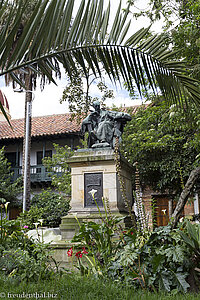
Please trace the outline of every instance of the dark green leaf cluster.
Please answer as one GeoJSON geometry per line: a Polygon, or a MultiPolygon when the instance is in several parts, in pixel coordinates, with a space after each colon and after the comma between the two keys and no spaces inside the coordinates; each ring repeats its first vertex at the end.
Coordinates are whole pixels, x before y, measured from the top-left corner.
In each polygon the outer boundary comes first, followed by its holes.
{"type": "Polygon", "coordinates": [[[189,288],[198,288],[200,280],[198,273],[199,269],[200,256],[199,249],[199,225],[191,224],[186,221],[179,224],[177,229],[172,230],[170,225],[157,228],[152,232],[149,231],[142,234],[135,230],[135,228],[124,229],[120,223],[120,218],[102,216],[102,223],[95,223],[90,221],[79,224],[80,229],[71,242],[79,243],[78,247],[83,244],[87,250],[86,261],[84,265],[84,270],[88,270],[84,274],[92,273],[99,277],[104,276],[114,281],[119,282],[132,286],[136,289],[140,289],[153,291],[178,292],[186,293],[189,288]]]}
{"type": "Polygon", "coordinates": [[[46,280],[52,278],[54,275],[54,271],[49,268],[50,265],[48,245],[45,245],[41,243],[36,243],[27,237],[26,233],[26,229],[23,230],[19,220],[5,220],[4,218],[3,226],[5,234],[5,238],[0,245],[0,268],[1,274],[14,278],[20,282],[22,281],[27,282],[37,282],[41,280],[46,280]]]}
{"type": "Polygon", "coordinates": [[[135,232],[126,240],[126,244],[123,249],[119,250],[111,267],[109,273],[113,279],[121,278],[137,288],[141,287],[145,290],[147,288],[154,291],[157,290],[162,290],[169,292],[175,289],[181,292],[187,292],[189,285],[187,281],[190,270],[194,268],[192,260],[190,258],[190,251],[185,245],[178,232],[171,230],[170,226],[157,228],[142,244],[139,241],[141,237],[135,232]]]}
{"type": "Polygon", "coordinates": [[[14,182],[13,183],[11,179],[12,177],[11,166],[8,162],[8,161],[5,157],[4,148],[1,148],[0,151],[0,198],[2,198],[6,200],[7,202],[11,202],[10,203],[9,207],[16,206],[16,205],[19,206],[20,205],[17,195],[19,195],[22,190],[22,183],[21,179],[19,179],[14,182]]]}
{"type": "Polygon", "coordinates": [[[191,105],[190,110],[188,113],[173,105],[169,108],[165,102],[159,101],[153,105],[141,107],[136,114],[132,116],[132,120],[128,123],[124,131],[122,149],[123,153],[127,158],[131,164],[138,162],[138,167],[140,172],[141,182],[144,186],[151,186],[154,190],[179,194],[182,189],[182,184],[186,182],[187,178],[197,162],[200,149],[199,136],[200,131],[199,112],[191,105]]]}
{"type": "Polygon", "coordinates": [[[61,218],[67,214],[70,208],[70,199],[68,198],[64,195],[60,193],[60,194],[53,192],[50,188],[45,190],[44,190],[39,194],[35,195],[32,199],[31,203],[31,207],[29,211],[24,213],[20,215],[22,219],[23,224],[28,226],[33,229],[34,228],[34,224],[32,223],[38,222],[39,218],[44,220],[43,222],[44,226],[53,227],[57,227],[59,226],[61,222],[61,218]]]}

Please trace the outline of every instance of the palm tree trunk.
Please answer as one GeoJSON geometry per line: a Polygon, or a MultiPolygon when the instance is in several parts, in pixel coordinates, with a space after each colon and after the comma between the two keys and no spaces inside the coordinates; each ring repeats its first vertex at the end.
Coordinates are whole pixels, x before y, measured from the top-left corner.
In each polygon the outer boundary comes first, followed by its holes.
{"type": "MultiPolygon", "coordinates": [[[[29,127],[28,125],[29,130],[28,134],[26,134],[26,130],[27,114],[27,110],[28,104],[29,106],[32,101],[32,93],[30,92],[26,92],[25,95],[25,111],[24,126],[24,130],[23,149],[23,183],[26,175],[26,178],[26,203],[26,209],[24,210],[29,210],[30,206],[31,194],[31,189],[30,170],[30,160],[31,140],[31,117],[29,117],[29,127]],[[28,137],[28,153],[26,169],[26,174],[24,174],[25,168],[25,151],[26,137],[28,137]]],[[[25,86],[27,91],[32,91],[32,76],[33,75],[29,74],[25,76],[25,86]]]]}

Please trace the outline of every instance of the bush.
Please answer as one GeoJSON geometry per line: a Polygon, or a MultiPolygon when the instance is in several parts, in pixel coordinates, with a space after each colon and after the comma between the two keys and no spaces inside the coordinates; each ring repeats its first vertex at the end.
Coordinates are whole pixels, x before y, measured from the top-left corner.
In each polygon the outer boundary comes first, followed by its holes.
{"type": "Polygon", "coordinates": [[[22,221],[24,225],[28,225],[31,230],[35,227],[33,223],[37,223],[39,219],[44,219],[43,224],[44,226],[53,227],[57,227],[59,226],[61,222],[61,218],[67,214],[70,208],[69,201],[66,196],[53,192],[50,188],[46,190],[41,191],[43,192],[41,193],[36,195],[32,198],[31,207],[29,211],[24,213],[20,215],[22,221]]]}
{"type": "Polygon", "coordinates": [[[40,207],[40,208],[34,205],[35,206],[30,206],[32,207],[28,210],[30,211],[25,211],[25,212],[20,214],[20,217],[18,217],[18,220],[20,220],[23,228],[23,226],[28,226],[28,229],[35,229],[35,227],[34,223],[36,223],[39,221],[37,220],[43,219],[44,212],[44,208],[40,207]]]}
{"type": "Polygon", "coordinates": [[[84,223],[81,225],[79,233],[73,239],[73,241],[80,242],[84,242],[88,252],[86,257],[89,263],[87,267],[88,269],[86,273],[93,273],[96,275],[105,276],[117,282],[123,282],[132,286],[136,289],[140,288],[152,291],[177,292],[185,293],[190,289],[197,291],[199,286],[200,281],[198,276],[200,259],[199,240],[200,225],[193,225],[187,222],[180,223],[179,229],[172,230],[170,225],[157,228],[152,232],[139,233],[134,228],[124,232],[112,219],[106,219],[102,219],[102,224],[96,224],[92,222],[84,223]],[[191,273],[192,275],[192,285],[191,282],[191,273]]]}
{"type": "Polygon", "coordinates": [[[118,253],[115,260],[110,268],[110,275],[115,278],[119,278],[123,279],[137,287],[147,288],[151,290],[162,290],[169,292],[175,289],[182,292],[186,292],[189,287],[189,285],[186,280],[192,265],[189,255],[189,251],[185,246],[179,233],[171,230],[170,226],[166,226],[155,229],[147,240],[139,244],[138,241],[139,237],[135,231],[132,237],[128,239],[125,236],[126,245],[118,253]]]}
{"type": "Polygon", "coordinates": [[[25,281],[27,282],[32,281],[36,281],[51,278],[54,273],[50,265],[50,253],[47,245],[38,242],[36,243],[32,240],[28,238],[26,232],[29,228],[23,228],[20,223],[20,220],[8,220],[4,219],[1,223],[2,227],[1,228],[4,234],[0,244],[0,273],[10,277],[18,279],[18,281],[25,281]]]}
{"type": "Polygon", "coordinates": [[[0,259],[0,268],[4,274],[10,277],[14,277],[19,279],[19,281],[36,282],[41,280],[48,279],[52,277],[54,273],[50,268],[50,265],[48,252],[47,245],[40,244],[36,244],[32,243],[32,251],[27,250],[19,248],[10,250],[6,250],[2,251],[2,255],[0,259]]]}

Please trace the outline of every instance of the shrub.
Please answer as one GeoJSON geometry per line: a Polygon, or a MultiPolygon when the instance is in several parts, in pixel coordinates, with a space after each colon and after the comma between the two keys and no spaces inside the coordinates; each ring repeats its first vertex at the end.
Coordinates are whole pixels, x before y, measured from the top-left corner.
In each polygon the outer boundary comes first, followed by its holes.
{"type": "Polygon", "coordinates": [[[136,289],[141,288],[153,291],[176,292],[181,292],[186,293],[189,288],[195,290],[194,286],[198,287],[200,282],[198,277],[199,265],[199,239],[199,226],[186,223],[180,223],[179,229],[172,230],[170,225],[157,228],[152,232],[145,232],[142,234],[133,229],[124,232],[117,223],[111,218],[102,218],[102,224],[96,224],[92,222],[84,223],[81,225],[79,233],[72,240],[76,242],[84,242],[88,253],[87,258],[89,262],[89,272],[98,275],[103,275],[117,282],[122,282],[132,285],[136,289]],[[196,279],[196,283],[194,282],[192,287],[190,280],[190,273],[196,275],[191,278],[196,279]]]}
{"type": "Polygon", "coordinates": [[[30,207],[29,211],[25,211],[25,212],[20,214],[20,217],[18,217],[18,220],[20,220],[23,228],[23,226],[28,226],[29,229],[35,229],[35,227],[34,223],[37,223],[39,219],[43,219],[44,212],[44,208],[42,207],[38,207],[35,205],[30,207]]]}
{"type": "Polygon", "coordinates": [[[47,245],[40,244],[36,244],[32,243],[32,251],[30,251],[20,248],[10,250],[6,250],[2,251],[2,255],[0,259],[0,268],[4,274],[10,277],[14,277],[19,279],[19,281],[24,281],[28,282],[33,281],[38,281],[51,278],[54,274],[53,270],[48,267],[50,267],[49,256],[49,251],[47,251],[47,245]]]}
{"type": "Polygon", "coordinates": [[[47,245],[38,242],[36,243],[32,240],[28,238],[26,232],[29,228],[23,228],[20,223],[20,220],[8,220],[4,219],[2,223],[1,231],[3,228],[4,237],[1,241],[0,248],[0,272],[9,277],[16,278],[20,281],[36,281],[44,279],[48,279],[52,277],[54,273],[50,265],[50,253],[47,245]]]}
{"type": "Polygon", "coordinates": [[[43,224],[46,226],[53,227],[58,227],[61,221],[61,218],[67,214],[70,208],[69,201],[66,196],[51,191],[51,189],[46,189],[48,190],[44,190],[39,194],[35,195],[32,199],[32,204],[30,210],[20,215],[23,223],[24,225],[28,225],[30,229],[34,227],[33,223],[38,222],[39,218],[44,220],[43,224]]]}

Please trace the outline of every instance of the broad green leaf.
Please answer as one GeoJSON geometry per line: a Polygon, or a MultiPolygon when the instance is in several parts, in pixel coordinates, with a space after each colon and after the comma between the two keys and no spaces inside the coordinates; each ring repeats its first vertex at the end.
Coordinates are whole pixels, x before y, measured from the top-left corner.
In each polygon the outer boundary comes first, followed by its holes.
{"type": "Polygon", "coordinates": [[[159,289],[162,290],[169,292],[170,292],[170,288],[171,282],[169,278],[169,276],[167,276],[163,273],[162,272],[159,276],[158,280],[159,282],[159,289]]]}
{"type": "Polygon", "coordinates": [[[183,293],[187,293],[187,290],[190,286],[186,281],[185,279],[187,275],[188,274],[185,274],[177,272],[178,273],[173,272],[174,277],[176,284],[177,282],[178,288],[179,290],[185,292],[183,293]]]}

